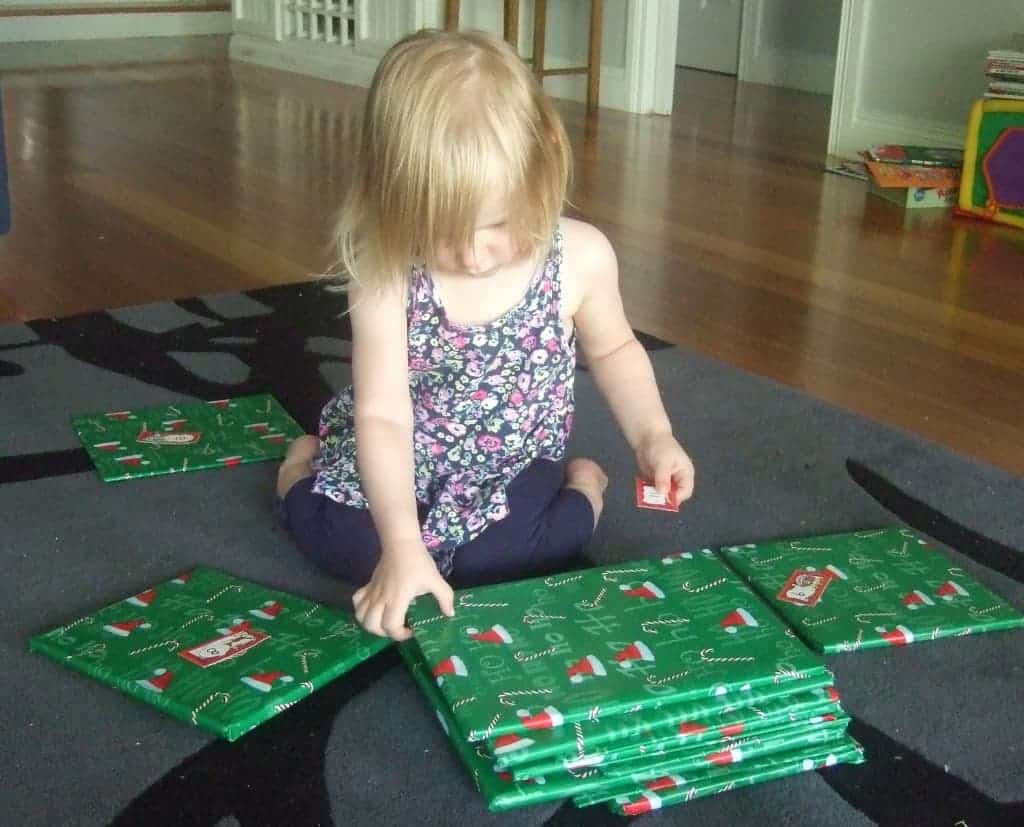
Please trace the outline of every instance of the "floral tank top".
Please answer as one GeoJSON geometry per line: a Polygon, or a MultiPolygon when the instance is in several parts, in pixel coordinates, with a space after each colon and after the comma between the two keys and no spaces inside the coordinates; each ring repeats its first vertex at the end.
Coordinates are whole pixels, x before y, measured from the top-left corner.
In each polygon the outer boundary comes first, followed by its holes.
{"type": "MultiPolygon", "coordinates": [[[[411,270],[407,308],[409,389],[413,407],[415,494],[423,515],[422,538],[442,574],[450,573],[455,551],[509,513],[507,486],[535,459],[557,460],[563,458],[574,412],[575,332],[561,318],[562,235],[556,227],[551,247],[520,302],[492,323],[462,326],[449,321],[429,273],[420,267],[411,270]]],[[[332,399],[323,410],[320,423],[321,448],[313,490],[337,502],[360,508],[369,507],[357,473],[353,394],[351,386],[332,399]]]]}

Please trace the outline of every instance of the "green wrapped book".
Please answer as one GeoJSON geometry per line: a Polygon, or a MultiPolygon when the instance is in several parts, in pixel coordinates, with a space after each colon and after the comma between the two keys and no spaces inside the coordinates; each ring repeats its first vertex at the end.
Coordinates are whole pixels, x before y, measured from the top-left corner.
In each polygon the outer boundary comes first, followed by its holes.
{"type": "Polygon", "coordinates": [[[515,778],[526,778],[535,774],[544,775],[567,766],[598,766],[607,771],[617,770],[617,766],[634,759],[683,754],[684,749],[703,755],[719,752],[740,738],[761,738],[792,726],[794,732],[804,727],[845,717],[840,707],[838,694],[830,687],[826,690],[795,693],[743,707],[717,705],[716,709],[702,702],[680,704],[671,717],[673,724],[648,726],[634,720],[642,717],[644,712],[609,719],[607,724],[584,722],[565,729],[530,732],[529,739],[539,739],[546,733],[568,736],[570,740],[556,753],[538,754],[537,744],[506,754],[517,759],[511,770],[515,778]],[[532,752],[536,755],[533,761],[525,764],[520,756],[528,756],[532,752]]]}
{"type": "Polygon", "coordinates": [[[174,473],[226,467],[247,463],[278,459],[284,456],[289,443],[303,434],[303,430],[271,395],[261,394],[246,397],[89,414],[73,417],[72,426],[93,462],[101,479],[109,482],[174,473]]]}
{"type": "MultiPolygon", "coordinates": [[[[633,791],[618,796],[608,803],[611,811],[620,815],[635,816],[673,805],[751,785],[828,767],[841,763],[861,764],[864,760],[863,748],[850,736],[843,735],[837,739],[811,747],[767,755],[736,766],[717,766],[694,772],[686,776],[670,774],[651,779],[635,786],[633,791]]],[[[592,794],[584,793],[574,797],[574,803],[581,807],[608,801],[602,792],[592,794]]]]}
{"type": "MultiPolygon", "coordinates": [[[[535,773],[531,778],[519,778],[495,766],[494,757],[480,743],[471,744],[458,735],[455,718],[415,642],[411,641],[398,646],[400,653],[425,699],[433,710],[450,741],[491,810],[500,811],[571,797],[585,796],[591,804],[636,791],[640,779],[660,782],[662,774],[678,780],[674,767],[696,768],[695,779],[706,778],[708,768],[716,770],[712,777],[717,782],[723,777],[718,768],[737,769],[741,760],[748,783],[755,783],[764,757],[785,749],[787,756],[799,755],[801,759],[823,765],[829,754],[842,754],[850,743],[844,734],[847,719],[834,716],[832,721],[799,722],[786,732],[778,730],[769,738],[730,738],[730,745],[714,749],[706,745],[672,757],[652,755],[649,764],[640,760],[612,775],[603,765],[548,767],[544,773],[535,773]]],[[[703,795],[711,794],[705,782],[703,795]]]]}
{"type": "Polygon", "coordinates": [[[421,650],[455,718],[460,736],[474,742],[498,737],[662,707],[703,698],[736,701],[764,687],[787,686],[795,692],[829,674],[821,660],[806,649],[714,553],[707,549],[614,566],[457,592],[455,618],[442,616],[433,598],[421,598],[410,608],[409,620],[421,650]]]}
{"type": "Polygon", "coordinates": [[[848,533],[727,547],[722,550],[725,558],[815,651],[831,654],[873,647],[898,646],[926,640],[1024,627],[1024,616],[908,528],[893,527],[848,533]]]}
{"type": "Polygon", "coordinates": [[[181,720],[232,741],[301,700],[386,647],[390,641],[364,632],[350,616],[298,597],[243,580],[211,568],[198,567],[31,639],[29,648],[149,704],[181,720]]]}

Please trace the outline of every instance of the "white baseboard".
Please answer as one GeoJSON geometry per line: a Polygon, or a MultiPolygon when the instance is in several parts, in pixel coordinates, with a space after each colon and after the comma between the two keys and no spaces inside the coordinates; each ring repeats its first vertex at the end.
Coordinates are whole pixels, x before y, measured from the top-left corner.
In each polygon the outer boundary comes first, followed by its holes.
{"type": "MultiPolygon", "coordinates": [[[[242,34],[234,34],[231,38],[229,51],[231,59],[259,64],[280,70],[304,74],[356,86],[369,87],[381,54],[357,52],[352,49],[306,41],[274,41],[242,34]]],[[[625,72],[622,68],[604,67],[601,74],[601,107],[625,110],[626,92],[625,72]]],[[[582,101],[586,99],[586,76],[561,76],[546,77],[545,88],[553,97],[582,101]]],[[[552,68],[569,65],[567,61],[549,58],[546,64],[552,68]]]]}
{"type": "Polygon", "coordinates": [[[134,14],[68,14],[31,17],[6,17],[0,25],[0,42],[30,42],[194,35],[227,34],[232,30],[231,13],[206,11],[134,14]]]}
{"type": "Polygon", "coordinates": [[[830,153],[850,158],[873,144],[893,143],[915,145],[950,147],[963,147],[966,136],[967,112],[963,124],[954,124],[916,120],[905,116],[875,111],[871,112],[856,112],[839,135],[835,136],[834,148],[830,146],[830,153]]]}
{"type": "Polygon", "coordinates": [[[348,47],[304,41],[271,41],[242,34],[235,34],[231,37],[229,51],[231,59],[267,66],[275,69],[308,75],[356,86],[368,87],[380,58],[376,56],[361,54],[348,47]]]}

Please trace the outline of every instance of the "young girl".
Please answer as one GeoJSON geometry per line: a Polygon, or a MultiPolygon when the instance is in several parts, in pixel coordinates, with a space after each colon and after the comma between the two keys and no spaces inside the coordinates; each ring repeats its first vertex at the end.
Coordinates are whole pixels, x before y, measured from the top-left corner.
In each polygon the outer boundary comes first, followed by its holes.
{"type": "Polygon", "coordinates": [[[596,529],[607,479],[598,464],[584,458],[562,464],[572,419],[576,342],[583,348],[592,374],[636,456],[639,472],[679,502],[691,497],[693,465],[673,435],[647,356],[624,317],[614,254],[605,236],[587,224],[561,217],[570,169],[570,148],[558,113],[512,47],[485,33],[419,32],[400,41],[384,56],[369,91],[357,170],[339,222],[340,243],[350,291],[353,385],[330,401],[322,414],[319,438],[308,436],[294,442],[279,472],[277,487],[287,524],[302,551],[325,569],[359,587],[353,598],[357,619],[370,632],[404,640],[406,609],[416,595],[433,592],[446,614],[454,614],[452,591],[446,579],[465,586],[563,570],[596,529]]]}

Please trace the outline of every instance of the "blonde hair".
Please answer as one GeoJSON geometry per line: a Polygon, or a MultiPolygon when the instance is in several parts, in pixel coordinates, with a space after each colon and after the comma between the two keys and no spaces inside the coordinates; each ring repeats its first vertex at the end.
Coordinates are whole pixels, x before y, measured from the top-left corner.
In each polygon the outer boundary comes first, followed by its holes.
{"type": "Polygon", "coordinates": [[[534,76],[510,45],[487,33],[424,30],[408,36],[391,47],[378,66],[369,91],[353,178],[341,210],[337,231],[343,281],[378,290],[405,278],[412,264],[432,266],[441,247],[462,251],[470,244],[484,199],[498,191],[507,195],[509,232],[523,254],[540,251],[549,241],[565,201],[571,169],[571,151],[560,116],[534,76]]]}

